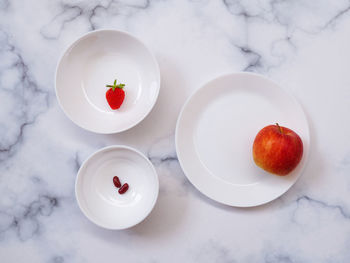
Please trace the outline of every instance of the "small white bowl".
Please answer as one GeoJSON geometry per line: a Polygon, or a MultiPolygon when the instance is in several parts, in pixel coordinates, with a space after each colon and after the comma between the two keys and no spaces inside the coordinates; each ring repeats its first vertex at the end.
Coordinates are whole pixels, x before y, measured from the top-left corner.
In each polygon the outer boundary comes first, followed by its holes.
{"type": "Polygon", "coordinates": [[[117,230],[129,228],[139,223],[146,218],[153,208],[156,202],[158,196],[159,186],[158,177],[154,167],[147,157],[135,149],[125,146],[112,146],[103,148],[91,155],[82,165],[78,172],[76,180],[75,191],[77,201],[80,208],[87,218],[97,225],[109,229],[117,230]],[[123,194],[118,194],[118,189],[113,185],[113,176],[118,176],[122,184],[129,183],[129,188],[127,192],[123,194]]]}
{"type": "Polygon", "coordinates": [[[124,131],[134,126],[144,119],[154,106],[158,96],[160,85],[160,73],[158,63],[152,54],[141,41],[127,33],[115,30],[97,30],[89,33],[79,38],[66,50],[57,64],[55,89],[59,103],[66,115],[79,126],[87,130],[98,133],[109,134],[124,131]],[[125,83],[125,99],[119,110],[112,110],[108,104],[105,95],[107,90],[106,85],[112,84],[116,78],[119,83],[125,83]]]}

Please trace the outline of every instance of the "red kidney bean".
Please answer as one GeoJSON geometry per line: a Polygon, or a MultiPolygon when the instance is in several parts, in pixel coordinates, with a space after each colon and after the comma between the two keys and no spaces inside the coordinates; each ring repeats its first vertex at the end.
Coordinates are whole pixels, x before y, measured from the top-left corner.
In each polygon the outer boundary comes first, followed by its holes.
{"type": "Polygon", "coordinates": [[[113,177],[113,181],[114,185],[118,188],[121,187],[121,183],[118,177],[116,176],[113,177]]]}
{"type": "Polygon", "coordinates": [[[119,194],[123,194],[128,190],[129,186],[126,182],[124,185],[123,183],[123,186],[118,190],[119,194]]]}

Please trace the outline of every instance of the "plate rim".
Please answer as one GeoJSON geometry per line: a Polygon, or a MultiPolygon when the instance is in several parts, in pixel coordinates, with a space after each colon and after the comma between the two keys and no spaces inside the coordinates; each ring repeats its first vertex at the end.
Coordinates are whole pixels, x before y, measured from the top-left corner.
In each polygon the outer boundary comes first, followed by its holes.
{"type": "Polygon", "coordinates": [[[224,74],[218,76],[205,82],[197,89],[187,98],[181,109],[176,122],[175,135],[175,146],[176,152],[180,166],[184,173],[186,177],[195,188],[202,194],[208,198],[222,204],[234,207],[238,207],[243,208],[260,206],[271,202],[277,199],[286,193],[299,179],[303,173],[307,165],[310,153],[311,138],[310,133],[310,127],[308,119],[302,106],[290,92],[286,90],[278,83],[263,75],[257,73],[251,72],[232,72],[224,74]],[[178,138],[180,122],[184,113],[185,109],[192,99],[198,93],[207,85],[210,83],[225,77],[234,76],[238,76],[243,75],[257,77],[269,82],[275,85],[293,101],[299,108],[304,118],[307,131],[308,150],[306,155],[304,155],[304,164],[301,168],[299,173],[296,177],[295,181],[288,186],[285,191],[277,196],[270,200],[248,205],[239,205],[226,202],[210,196],[203,192],[191,179],[184,167],[183,162],[181,159],[180,155],[178,138]]]}
{"type": "Polygon", "coordinates": [[[56,98],[58,102],[59,106],[69,120],[79,127],[85,130],[98,134],[114,134],[123,132],[130,129],[134,127],[144,120],[147,117],[154,107],[158,99],[160,91],[161,83],[160,69],[158,61],[153,53],[140,39],[133,35],[125,31],[111,28],[103,28],[100,29],[89,31],[81,35],[65,47],[59,56],[56,66],[55,70],[54,79],[54,86],[56,98]],[[58,72],[61,62],[63,58],[74,45],[80,41],[91,35],[100,33],[101,32],[109,32],[126,35],[141,44],[149,54],[151,57],[156,69],[158,83],[154,101],[152,105],[137,122],[134,123],[121,129],[117,129],[109,131],[99,131],[95,129],[92,129],[80,124],[73,120],[64,107],[58,95],[57,82],[57,78],[58,72]]]}

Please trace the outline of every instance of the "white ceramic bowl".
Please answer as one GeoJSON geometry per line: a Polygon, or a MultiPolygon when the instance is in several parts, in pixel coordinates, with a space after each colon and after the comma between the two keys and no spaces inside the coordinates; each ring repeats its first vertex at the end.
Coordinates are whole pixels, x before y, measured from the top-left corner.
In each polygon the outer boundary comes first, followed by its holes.
{"type": "Polygon", "coordinates": [[[97,30],[89,33],[79,38],[65,51],[58,64],[56,72],[56,95],[63,110],[70,119],[79,126],[90,131],[107,134],[120,132],[128,129],[139,123],[151,110],[157,99],[160,86],[160,74],[159,67],[154,57],[141,41],[127,33],[114,30],[97,30]],[[126,85],[124,89],[126,94],[124,102],[119,110],[112,110],[107,103],[105,96],[107,90],[106,85],[112,84],[115,79],[126,85]]]}
{"type": "Polygon", "coordinates": [[[91,155],[82,165],[78,172],[75,188],[76,198],[80,208],[87,218],[96,224],[104,228],[117,230],[131,227],[137,224],[146,218],[153,208],[157,200],[159,188],[158,176],[151,162],[140,152],[130,147],[124,146],[111,146],[102,149],[91,155]],[[121,184],[128,183],[129,187],[128,191],[122,195],[118,193],[118,188],[114,187],[113,180],[114,175],[120,178],[121,184]]]}

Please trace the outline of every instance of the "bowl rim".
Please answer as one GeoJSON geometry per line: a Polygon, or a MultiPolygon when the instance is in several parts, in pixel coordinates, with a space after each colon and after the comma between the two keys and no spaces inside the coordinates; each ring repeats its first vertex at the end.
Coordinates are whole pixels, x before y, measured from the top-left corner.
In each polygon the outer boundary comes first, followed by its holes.
{"type": "Polygon", "coordinates": [[[111,230],[121,230],[130,228],[142,222],[151,212],[153,210],[158,198],[159,192],[159,178],[155,168],[151,161],[140,151],[132,147],[124,145],[112,145],[110,146],[104,147],[96,151],[89,155],[86,159],[81,165],[77,173],[75,181],[75,197],[79,207],[82,212],[85,216],[87,218],[93,223],[100,227],[111,230]],[[79,185],[80,178],[85,174],[81,172],[85,167],[91,160],[95,156],[105,151],[112,150],[118,150],[120,149],[124,149],[131,151],[135,153],[144,159],[152,169],[152,173],[156,181],[156,190],[152,205],[151,205],[142,218],[135,223],[122,227],[113,227],[107,226],[92,218],[86,210],[82,205],[77,190],[79,185]]]}
{"type": "Polygon", "coordinates": [[[79,127],[85,130],[99,134],[113,134],[120,133],[124,131],[128,130],[134,127],[144,120],[150,113],[154,107],[158,99],[161,83],[160,68],[157,59],[153,53],[140,39],[133,35],[125,31],[109,28],[103,28],[101,29],[95,30],[87,32],[71,42],[61,53],[59,57],[58,61],[56,65],[54,77],[54,84],[55,94],[59,105],[62,110],[67,117],[75,124],[79,127]],[[82,40],[91,36],[92,35],[101,33],[102,32],[106,32],[120,34],[125,35],[129,37],[143,46],[148,54],[149,54],[155,67],[156,71],[157,79],[158,83],[154,101],[147,111],[145,111],[141,118],[136,122],[129,125],[121,129],[117,129],[109,131],[98,131],[94,129],[89,128],[74,121],[70,115],[63,106],[63,105],[58,94],[57,81],[58,71],[60,67],[62,60],[72,47],[82,40]]]}

